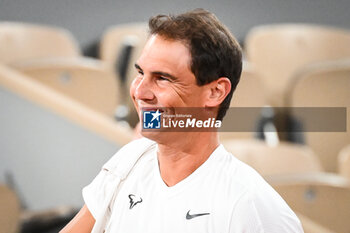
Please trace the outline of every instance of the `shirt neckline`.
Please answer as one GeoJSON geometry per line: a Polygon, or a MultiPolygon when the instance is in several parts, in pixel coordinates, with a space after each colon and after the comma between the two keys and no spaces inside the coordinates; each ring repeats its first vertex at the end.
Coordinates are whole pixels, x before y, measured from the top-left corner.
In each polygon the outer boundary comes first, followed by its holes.
{"type": "Polygon", "coordinates": [[[172,196],[177,194],[188,187],[191,187],[193,183],[195,183],[198,178],[202,177],[202,174],[208,173],[213,163],[215,163],[216,158],[219,156],[224,148],[222,144],[221,144],[217,147],[203,164],[197,168],[194,172],[178,183],[173,186],[170,187],[166,185],[161,176],[160,171],[158,158],[157,154],[158,150],[158,145],[157,143],[154,152],[155,160],[154,158],[154,163],[155,169],[154,169],[157,187],[158,186],[163,194],[172,196]]]}

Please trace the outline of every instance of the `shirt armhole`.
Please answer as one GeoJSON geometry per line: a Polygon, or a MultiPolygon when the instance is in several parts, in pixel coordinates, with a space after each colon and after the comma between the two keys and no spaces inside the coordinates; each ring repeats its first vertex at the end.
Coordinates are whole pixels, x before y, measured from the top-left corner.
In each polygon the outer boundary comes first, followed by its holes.
{"type": "Polygon", "coordinates": [[[97,219],[99,209],[100,209],[104,202],[106,189],[108,188],[109,180],[107,176],[107,171],[103,170],[100,171],[100,172],[94,179],[90,184],[83,188],[82,193],[83,198],[85,203],[95,220],[97,219]]]}

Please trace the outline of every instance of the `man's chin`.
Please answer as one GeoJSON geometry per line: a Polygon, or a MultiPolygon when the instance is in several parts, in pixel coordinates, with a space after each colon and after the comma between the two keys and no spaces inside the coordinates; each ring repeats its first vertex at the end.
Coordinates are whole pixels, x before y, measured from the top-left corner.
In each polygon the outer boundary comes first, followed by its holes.
{"type": "Polygon", "coordinates": [[[158,140],[163,136],[161,135],[162,133],[158,131],[157,133],[157,131],[141,130],[141,134],[142,136],[151,140],[156,141],[158,140]]]}
{"type": "Polygon", "coordinates": [[[141,130],[141,135],[144,137],[157,142],[159,143],[163,143],[168,142],[168,143],[174,140],[174,136],[176,135],[176,132],[164,132],[156,130],[152,131],[148,130],[141,130]]]}

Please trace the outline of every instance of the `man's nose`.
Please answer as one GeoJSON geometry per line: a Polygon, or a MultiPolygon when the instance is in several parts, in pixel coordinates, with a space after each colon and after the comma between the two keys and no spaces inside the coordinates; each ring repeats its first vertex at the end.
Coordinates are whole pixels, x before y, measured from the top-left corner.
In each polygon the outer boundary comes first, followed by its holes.
{"type": "Polygon", "coordinates": [[[154,100],[155,97],[153,91],[152,86],[152,82],[151,78],[147,77],[144,77],[136,84],[135,93],[134,95],[136,99],[141,100],[147,101],[154,100]]]}

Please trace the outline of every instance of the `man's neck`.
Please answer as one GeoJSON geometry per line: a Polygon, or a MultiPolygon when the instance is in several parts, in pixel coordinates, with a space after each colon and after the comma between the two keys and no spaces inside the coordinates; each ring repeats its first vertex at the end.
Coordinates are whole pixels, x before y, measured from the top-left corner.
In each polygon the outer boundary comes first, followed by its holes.
{"type": "Polygon", "coordinates": [[[219,145],[218,136],[216,132],[211,132],[203,133],[203,132],[198,134],[194,133],[188,133],[185,135],[177,135],[176,139],[170,142],[164,143],[158,142],[158,157],[160,172],[161,176],[163,180],[169,187],[175,185],[190,175],[208,159],[212,153],[217,147],[219,145]]]}

